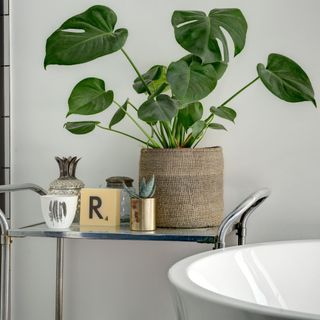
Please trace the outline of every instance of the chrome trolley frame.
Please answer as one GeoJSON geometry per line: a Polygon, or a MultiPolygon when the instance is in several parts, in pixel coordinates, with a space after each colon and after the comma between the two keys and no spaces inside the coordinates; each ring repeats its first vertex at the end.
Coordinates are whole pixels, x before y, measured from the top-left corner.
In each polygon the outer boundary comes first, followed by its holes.
{"type": "MultiPolygon", "coordinates": [[[[124,227],[111,231],[82,231],[78,226],[72,227],[68,230],[63,230],[59,231],[47,229],[42,223],[18,229],[11,229],[4,213],[0,209],[0,233],[1,255],[0,282],[0,320],[10,320],[10,310],[11,304],[10,300],[11,292],[10,288],[11,266],[11,246],[12,238],[17,237],[35,236],[40,237],[51,237],[57,239],[56,260],[56,279],[55,312],[55,320],[63,320],[63,294],[64,238],[91,239],[111,239],[134,240],[182,241],[187,241],[207,243],[214,243],[214,249],[220,249],[225,247],[226,243],[225,239],[227,234],[235,230],[238,237],[238,245],[245,245],[246,238],[247,222],[251,214],[270,194],[269,189],[261,189],[248,197],[243,202],[224,218],[219,228],[197,229],[159,229],[154,232],[143,233],[130,231],[128,227],[124,227]]],[[[0,186],[0,193],[24,190],[32,190],[40,195],[44,195],[48,192],[35,184],[28,183],[19,185],[4,185],[0,186]]]]}

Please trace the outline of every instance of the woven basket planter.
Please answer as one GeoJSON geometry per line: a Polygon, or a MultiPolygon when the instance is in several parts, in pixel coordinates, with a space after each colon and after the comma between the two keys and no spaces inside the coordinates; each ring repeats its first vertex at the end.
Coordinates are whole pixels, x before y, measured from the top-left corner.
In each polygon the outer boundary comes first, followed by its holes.
{"type": "Polygon", "coordinates": [[[154,174],[156,178],[156,221],[157,227],[178,228],[197,228],[217,226],[221,223],[223,212],[223,156],[221,147],[214,147],[212,148],[184,149],[142,149],[140,159],[140,168],[139,173],[140,177],[148,177],[154,174]]]}

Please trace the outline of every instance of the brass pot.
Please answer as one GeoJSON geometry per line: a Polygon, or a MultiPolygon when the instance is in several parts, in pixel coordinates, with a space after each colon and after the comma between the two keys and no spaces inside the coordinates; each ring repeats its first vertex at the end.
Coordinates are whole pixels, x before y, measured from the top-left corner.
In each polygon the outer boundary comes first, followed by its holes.
{"type": "Polygon", "coordinates": [[[130,227],[132,231],[152,231],[156,229],[156,213],[155,198],[148,198],[144,199],[131,199],[131,204],[130,223],[130,227]]]}

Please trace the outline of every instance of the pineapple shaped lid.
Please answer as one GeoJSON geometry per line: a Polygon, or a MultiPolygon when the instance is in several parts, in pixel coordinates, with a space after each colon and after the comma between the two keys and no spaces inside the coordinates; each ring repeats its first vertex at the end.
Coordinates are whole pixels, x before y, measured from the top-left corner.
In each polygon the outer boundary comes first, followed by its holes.
{"type": "Polygon", "coordinates": [[[84,187],[84,183],[80,180],[76,178],[76,171],[77,165],[79,161],[82,158],[73,157],[69,156],[71,157],[54,157],[57,162],[59,166],[59,178],[55,180],[51,183],[49,187],[52,191],[54,189],[56,190],[79,189],[84,187]]]}
{"type": "Polygon", "coordinates": [[[61,158],[56,156],[55,159],[57,162],[59,166],[60,176],[59,178],[76,178],[75,173],[77,166],[78,163],[81,158],[73,157],[71,157],[71,156],[67,158],[65,157],[61,158]]]}

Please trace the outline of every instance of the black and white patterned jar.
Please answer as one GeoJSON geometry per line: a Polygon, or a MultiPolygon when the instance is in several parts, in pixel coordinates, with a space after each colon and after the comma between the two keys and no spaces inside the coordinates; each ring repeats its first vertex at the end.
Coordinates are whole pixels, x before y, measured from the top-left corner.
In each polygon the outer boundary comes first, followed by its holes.
{"type": "Polygon", "coordinates": [[[83,182],[75,176],[76,172],[77,165],[80,159],[76,157],[64,157],[62,158],[58,157],[54,157],[59,166],[60,175],[57,179],[50,183],[49,187],[48,194],[53,195],[73,195],[78,196],[78,205],[73,223],[79,223],[80,219],[80,190],[85,186],[83,182]]]}

